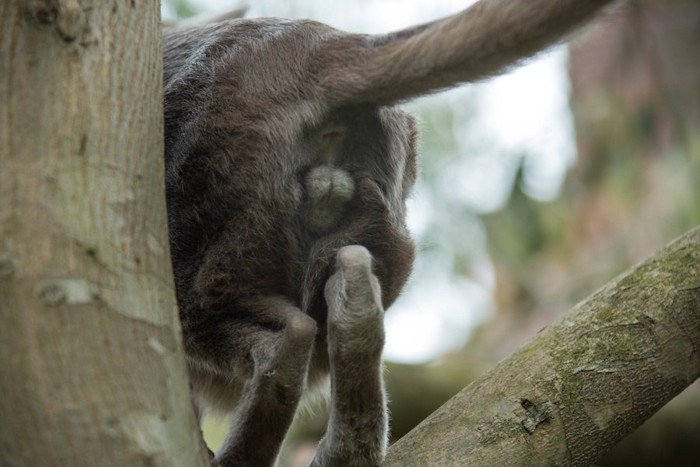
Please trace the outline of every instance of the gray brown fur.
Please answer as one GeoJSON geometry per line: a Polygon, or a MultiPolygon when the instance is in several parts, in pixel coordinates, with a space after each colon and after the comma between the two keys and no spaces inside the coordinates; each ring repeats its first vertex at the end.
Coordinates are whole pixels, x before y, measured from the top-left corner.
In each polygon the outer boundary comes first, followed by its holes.
{"type": "Polygon", "coordinates": [[[225,21],[203,27],[167,30],[164,39],[165,135],[166,183],[172,255],[179,309],[195,401],[200,412],[207,407],[234,414],[229,436],[216,457],[223,467],[273,465],[304,390],[331,374],[331,414],[327,432],[320,444],[313,465],[380,465],[387,448],[387,419],[380,358],[383,345],[383,310],[393,303],[410,273],[415,251],[405,226],[405,202],[416,179],[416,128],[412,118],[391,104],[462,82],[487,76],[551,43],[607,2],[533,0],[529,2],[490,0],[446,20],[383,36],[350,35],[316,22],[269,19],[225,21]]]}

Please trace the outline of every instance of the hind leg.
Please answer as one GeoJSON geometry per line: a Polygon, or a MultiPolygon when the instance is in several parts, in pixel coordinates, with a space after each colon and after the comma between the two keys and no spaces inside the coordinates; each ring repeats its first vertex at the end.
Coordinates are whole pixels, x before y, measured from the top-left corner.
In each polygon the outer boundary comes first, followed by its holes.
{"type": "Polygon", "coordinates": [[[349,246],[341,249],[337,256],[337,271],[328,281],[325,294],[328,305],[328,347],[331,375],[331,399],[330,416],[327,431],[320,443],[312,466],[376,466],[382,463],[386,450],[388,425],[382,370],[381,355],[384,343],[383,310],[381,303],[381,294],[378,281],[372,272],[372,257],[363,246],[349,246]]]}
{"type": "Polygon", "coordinates": [[[194,329],[190,334],[190,345],[206,345],[217,355],[206,362],[210,369],[215,372],[219,380],[239,381],[244,373],[247,377],[243,381],[233,383],[242,385],[239,399],[235,409],[229,433],[216,458],[222,467],[244,466],[261,467],[273,465],[295,413],[306,382],[310,358],[316,335],[316,324],[313,319],[282,299],[260,298],[250,307],[257,313],[251,313],[246,321],[227,321],[224,316],[216,320],[211,320],[207,329],[194,329]],[[257,321],[251,321],[250,316],[258,317],[257,321]],[[243,367],[248,367],[247,372],[239,371],[243,367]]]}

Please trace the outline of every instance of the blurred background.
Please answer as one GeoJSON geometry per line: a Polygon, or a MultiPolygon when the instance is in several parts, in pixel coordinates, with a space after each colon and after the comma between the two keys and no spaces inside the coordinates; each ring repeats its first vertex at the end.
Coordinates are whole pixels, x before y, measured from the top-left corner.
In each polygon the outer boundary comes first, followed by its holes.
{"type": "MultiPolygon", "coordinates": [[[[392,439],[398,439],[460,389],[610,279],[700,223],[700,1],[634,0],[575,36],[571,44],[550,49],[513,71],[498,78],[424,98],[404,106],[417,116],[421,129],[420,178],[409,204],[409,225],[419,249],[415,270],[402,296],[387,314],[386,374],[392,417],[392,439]]],[[[163,19],[173,20],[219,14],[246,7],[245,17],[271,16],[314,19],[343,30],[372,33],[387,32],[452,14],[475,2],[466,0],[345,0],[339,3],[320,0],[247,0],[163,0],[163,19]]],[[[599,465],[675,466],[698,465],[700,450],[700,386],[697,382],[609,454],[599,465]]],[[[285,466],[307,465],[325,428],[325,404],[317,402],[298,416],[279,464],[285,466]]],[[[214,451],[225,435],[227,421],[207,418],[204,437],[214,451]]]]}

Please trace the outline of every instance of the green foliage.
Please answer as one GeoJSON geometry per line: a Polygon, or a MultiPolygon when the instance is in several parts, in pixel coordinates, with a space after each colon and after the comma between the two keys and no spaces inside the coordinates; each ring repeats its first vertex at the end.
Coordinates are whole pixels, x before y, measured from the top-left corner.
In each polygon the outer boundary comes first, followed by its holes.
{"type": "Polygon", "coordinates": [[[201,12],[191,4],[189,0],[162,0],[164,7],[169,9],[174,15],[176,19],[181,19],[191,17],[201,12]]]}

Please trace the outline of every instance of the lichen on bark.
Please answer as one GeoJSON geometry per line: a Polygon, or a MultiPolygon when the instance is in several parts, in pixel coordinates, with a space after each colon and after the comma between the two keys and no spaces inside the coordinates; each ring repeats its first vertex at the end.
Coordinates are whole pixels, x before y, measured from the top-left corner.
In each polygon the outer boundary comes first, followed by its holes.
{"type": "Polygon", "coordinates": [[[462,391],[391,448],[386,465],[534,465],[589,465],[700,376],[700,229],[695,229],[603,287],[558,320],[543,330],[528,343],[462,391]]]}

